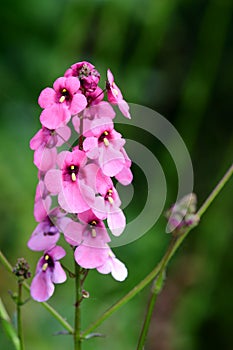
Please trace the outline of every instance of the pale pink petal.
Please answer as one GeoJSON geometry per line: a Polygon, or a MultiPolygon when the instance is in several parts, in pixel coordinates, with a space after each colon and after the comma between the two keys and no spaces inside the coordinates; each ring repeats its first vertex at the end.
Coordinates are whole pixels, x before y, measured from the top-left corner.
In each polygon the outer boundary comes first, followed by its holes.
{"type": "Polygon", "coordinates": [[[50,206],[51,206],[52,200],[50,196],[48,196],[44,199],[41,198],[36,200],[34,206],[34,215],[35,219],[37,222],[41,222],[48,214],[50,206]]]}
{"type": "Polygon", "coordinates": [[[61,207],[65,210],[71,213],[79,213],[87,210],[91,207],[89,203],[93,203],[94,201],[94,193],[92,189],[88,186],[83,185],[80,192],[80,188],[79,186],[76,182],[74,183],[67,183],[66,186],[61,191],[58,196],[58,201],[61,207]]]}
{"type": "Polygon", "coordinates": [[[54,167],[56,163],[57,152],[56,148],[49,148],[41,146],[34,152],[34,163],[37,167],[40,170],[44,172],[45,172],[54,167]]]}
{"type": "Polygon", "coordinates": [[[126,220],[123,212],[120,208],[114,207],[114,210],[108,213],[107,222],[110,229],[113,235],[118,236],[124,231],[126,224],[126,220]]]}
{"type": "Polygon", "coordinates": [[[110,69],[108,69],[107,72],[107,77],[108,81],[110,84],[111,86],[114,81],[114,77],[110,69]]]}
{"type": "MultiPolygon", "coordinates": [[[[30,249],[34,251],[38,251],[47,250],[54,246],[58,240],[60,236],[58,233],[53,235],[44,235],[43,231],[40,230],[40,226],[38,229],[38,226],[33,232],[27,244],[30,249]]],[[[39,227],[40,225],[40,224],[38,225],[39,227]]]]}
{"type": "Polygon", "coordinates": [[[95,137],[88,137],[84,140],[83,144],[83,148],[86,153],[87,151],[87,156],[92,159],[96,159],[97,158],[99,154],[98,143],[98,139],[95,137]]]}
{"type": "Polygon", "coordinates": [[[83,245],[81,245],[75,249],[75,259],[78,264],[82,267],[88,269],[95,268],[104,264],[108,257],[108,248],[96,248],[83,245]]]}
{"type": "Polygon", "coordinates": [[[50,169],[46,174],[44,180],[44,182],[49,192],[50,192],[53,194],[57,194],[61,191],[62,187],[62,173],[60,170],[56,169],[50,169]]]}
{"type": "Polygon", "coordinates": [[[119,101],[121,102],[118,102],[118,106],[120,110],[125,117],[129,119],[131,119],[131,116],[129,112],[129,106],[127,102],[123,100],[119,101]]]}
{"type": "Polygon", "coordinates": [[[133,175],[130,169],[126,167],[123,167],[123,168],[119,173],[115,175],[115,177],[121,184],[127,186],[125,185],[129,185],[132,181],[133,179],[133,175]]]}
{"type": "Polygon", "coordinates": [[[70,112],[64,104],[54,104],[43,110],[40,116],[40,121],[43,126],[49,129],[56,129],[63,126],[68,123],[71,116],[70,112]]]}
{"type": "Polygon", "coordinates": [[[100,196],[99,196],[97,197],[96,197],[95,201],[92,207],[92,209],[94,213],[98,218],[102,220],[106,219],[107,215],[107,211],[104,198],[100,196]]]}
{"type": "Polygon", "coordinates": [[[66,254],[65,250],[61,247],[59,246],[55,246],[55,247],[51,249],[47,252],[53,259],[54,260],[59,260],[63,258],[66,254]]]}
{"type": "Polygon", "coordinates": [[[71,131],[69,127],[67,126],[63,126],[65,127],[58,128],[56,131],[56,133],[58,137],[58,141],[56,145],[58,147],[65,143],[67,141],[68,141],[71,135],[71,131]]]}
{"type": "Polygon", "coordinates": [[[125,161],[123,156],[121,152],[112,147],[111,143],[106,147],[104,146],[100,147],[100,149],[99,164],[104,174],[111,177],[114,176],[121,171],[124,165],[125,161]]]}
{"type": "MultiPolygon", "coordinates": [[[[84,110],[87,104],[87,102],[86,97],[82,94],[78,93],[74,95],[71,102],[70,108],[69,108],[72,115],[76,114],[84,110]]],[[[74,79],[76,79],[75,77],[74,79]]]]}
{"type": "Polygon", "coordinates": [[[40,129],[33,137],[30,141],[30,148],[33,150],[35,150],[40,147],[43,142],[43,129],[40,129]]]}
{"type": "Polygon", "coordinates": [[[97,271],[101,273],[102,274],[109,274],[111,272],[112,268],[112,264],[109,256],[108,258],[103,265],[102,265],[98,267],[97,266],[97,271]]]}
{"type": "Polygon", "coordinates": [[[77,222],[73,222],[73,221],[69,224],[68,224],[64,231],[64,235],[67,242],[72,245],[75,246],[79,245],[82,241],[82,233],[84,226],[77,222]]]}
{"type": "Polygon", "coordinates": [[[54,292],[54,286],[52,282],[51,281],[51,275],[46,272],[42,271],[35,275],[35,276],[32,281],[30,289],[31,295],[34,300],[41,302],[48,300],[53,294],[54,292]]]}
{"type": "Polygon", "coordinates": [[[74,116],[72,119],[72,122],[75,130],[79,135],[80,131],[80,120],[79,116],[74,116]]]}
{"type": "Polygon", "coordinates": [[[55,283],[61,283],[65,282],[67,278],[66,274],[61,265],[59,262],[55,262],[52,275],[51,278],[52,282],[55,283]]]}
{"type": "Polygon", "coordinates": [[[55,98],[56,94],[54,90],[53,89],[48,87],[41,91],[40,96],[39,94],[38,102],[41,108],[46,108],[50,106],[54,103],[55,103],[55,98]]]}
{"type": "Polygon", "coordinates": [[[113,187],[113,183],[110,177],[103,174],[103,173],[100,168],[96,176],[96,186],[97,190],[101,195],[105,196],[106,192],[113,187]]]}
{"type": "Polygon", "coordinates": [[[112,266],[111,273],[114,279],[118,281],[124,281],[126,278],[128,274],[127,268],[125,266],[121,261],[114,257],[112,259],[112,266]]]}

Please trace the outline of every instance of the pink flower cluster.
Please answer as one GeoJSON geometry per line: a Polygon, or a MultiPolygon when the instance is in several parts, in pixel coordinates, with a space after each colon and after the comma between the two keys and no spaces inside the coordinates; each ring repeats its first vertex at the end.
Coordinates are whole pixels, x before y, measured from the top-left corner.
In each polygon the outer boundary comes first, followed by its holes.
{"type": "Polygon", "coordinates": [[[63,77],[59,77],[53,84],[53,88],[47,87],[40,94],[38,101],[42,111],[40,116],[41,128],[30,141],[30,146],[34,153],[34,163],[38,169],[38,183],[35,197],[34,212],[35,219],[38,223],[28,242],[28,247],[35,251],[43,251],[43,255],[37,264],[36,273],[31,285],[31,296],[38,301],[44,301],[51,297],[54,291],[54,284],[66,281],[66,275],[59,260],[66,255],[66,250],[56,244],[62,235],[67,243],[73,247],[75,261],[84,269],[95,269],[103,274],[111,273],[116,280],[123,281],[127,276],[127,270],[124,264],[117,259],[109,246],[111,239],[106,224],[113,235],[118,236],[123,233],[126,223],[124,212],[120,209],[121,201],[112,180],[113,177],[123,185],[127,185],[131,183],[133,177],[130,169],[131,162],[124,148],[125,141],[120,133],[115,130],[113,120],[116,113],[111,105],[117,105],[124,116],[130,118],[129,107],[120,90],[115,83],[112,73],[108,69],[106,85],[104,90],[99,87],[100,74],[91,63],[84,61],[72,65],[65,73],[63,77]],[[70,144],[72,134],[71,129],[75,135],[76,143],[70,144]],[[103,101],[106,94],[108,101],[103,101]]]}

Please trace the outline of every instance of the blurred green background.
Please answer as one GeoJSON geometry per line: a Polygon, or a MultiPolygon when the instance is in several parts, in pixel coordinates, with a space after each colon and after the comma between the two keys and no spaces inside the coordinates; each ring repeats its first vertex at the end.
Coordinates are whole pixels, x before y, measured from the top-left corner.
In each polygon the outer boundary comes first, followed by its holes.
{"type": "MultiPolygon", "coordinates": [[[[1,37],[0,75],[1,79],[0,132],[0,165],[1,195],[0,208],[1,222],[0,247],[13,265],[20,256],[27,258],[33,271],[40,254],[30,252],[25,245],[36,224],[33,218],[33,203],[37,174],[33,161],[33,154],[28,145],[30,139],[40,127],[39,120],[40,109],[37,104],[38,95],[43,88],[48,86],[72,64],[78,61],[90,60],[105,77],[106,70],[110,67],[127,101],[150,107],[166,117],[177,129],[188,147],[193,163],[195,179],[194,189],[201,204],[232,162],[233,139],[232,116],[233,105],[232,92],[233,71],[232,14],[233,0],[120,0],[116,1],[92,0],[81,1],[75,0],[9,0],[1,3],[0,19],[1,37]]],[[[166,284],[154,312],[146,350],[173,350],[232,349],[233,306],[232,301],[233,286],[232,243],[233,234],[232,215],[232,179],[203,217],[199,226],[193,231],[169,266],[166,284]]],[[[104,276],[92,271],[87,279],[86,288],[90,293],[90,299],[83,303],[83,328],[145,276],[160,259],[170,239],[164,232],[166,223],[162,216],[154,227],[145,235],[134,243],[115,249],[117,256],[125,262],[129,271],[129,278],[123,283],[116,282],[109,276],[104,276]]],[[[84,343],[84,350],[94,349],[135,350],[149,291],[149,287],[97,329],[107,337],[92,339],[84,343]]],[[[55,335],[62,327],[37,303],[30,300],[23,309],[24,334],[27,350],[72,349],[72,339],[68,336],[55,335]]],[[[145,143],[154,153],[160,162],[166,175],[168,189],[167,206],[175,200],[177,183],[174,166],[165,149],[150,137],[131,130],[131,137],[145,143]]],[[[73,313],[73,280],[56,287],[56,293],[50,302],[72,323],[73,313]]],[[[0,295],[14,320],[14,305],[7,290],[16,290],[16,281],[0,266],[0,295]]],[[[138,199],[136,194],[126,214],[129,218],[137,215],[138,204],[145,193],[139,169],[134,165],[135,182],[133,187],[143,196],[138,199]]],[[[0,350],[10,350],[14,348],[0,327],[0,350]]]]}

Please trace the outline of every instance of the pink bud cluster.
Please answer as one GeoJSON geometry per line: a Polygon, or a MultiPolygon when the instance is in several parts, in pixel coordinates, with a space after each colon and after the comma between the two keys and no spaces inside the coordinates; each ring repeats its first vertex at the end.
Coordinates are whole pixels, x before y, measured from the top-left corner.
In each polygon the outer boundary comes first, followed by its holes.
{"type": "Polygon", "coordinates": [[[99,87],[100,74],[91,63],[84,61],[72,65],[65,73],[63,77],[59,77],[53,84],[53,88],[47,87],[40,94],[38,102],[42,110],[40,117],[42,127],[30,141],[30,147],[34,152],[34,163],[38,169],[38,182],[35,199],[34,210],[35,219],[38,223],[28,242],[28,247],[35,251],[43,251],[43,255],[37,264],[36,273],[31,285],[31,296],[38,301],[45,301],[54,293],[54,283],[63,283],[66,279],[66,275],[59,260],[66,255],[65,249],[57,244],[61,234],[67,243],[73,247],[74,258],[78,265],[85,269],[96,269],[103,274],[111,273],[116,280],[123,281],[127,276],[127,270],[124,264],[117,259],[108,244],[111,240],[106,224],[113,235],[118,236],[123,233],[126,223],[124,212],[120,209],[121,201],[112,180],[113,177],[123,185],[127,185],[131,183],[133,177],[130,169],[131,162],[124,148],[125,141],[120,133],[115,130],[113,120],[116,114],[112,105],[117,105],[124,116],[130,118],[129,107],[117,85],[110,70],[108,70],[105,90],[99,87]],[[75,137],[77,142],[70,145],[70,139],[75,137]],[[65,145],[69,145],[68,150],[64,150],[65,145]],[[103,101],[106,94],[108,101],[103,101]]]}

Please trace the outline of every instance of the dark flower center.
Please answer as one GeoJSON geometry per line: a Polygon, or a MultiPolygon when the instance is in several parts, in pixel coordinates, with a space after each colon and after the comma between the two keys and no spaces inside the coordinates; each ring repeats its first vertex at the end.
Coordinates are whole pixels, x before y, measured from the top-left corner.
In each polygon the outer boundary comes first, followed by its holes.
{"type": "Polygon", "coordinates": [[[43,261],[42,270],[45,272],[49,266],[49,268],[54,268],[54,264],[55,266],[53,258],[50,255],[46,254],[45,254],[43,258],[43,261]]]}
{"type": "Polygon", "coordinates": [[[71,98],[69,91],[65,88],[64,88],[60,90],[59,101],[61,103],[63,103],[65,101],[69,101],[71,98]]]}
{"type": "Polygon", "coordinates": [[[109,201],[110,204],[113,204],[114,201],[112,197],[113,195],[113,190],[111,189],[109,189],[106,194],[104,198],[105,200],[109,201]]]}
{"type": "Polygon", "coordinates": [[[109,131],[105,130],[100,136],[98,139],[99,142],[103,142],[105,145],[106,146],[110,145],[109,144],[110,135],[109,131]]]}
{"type": "Polygon", "coordinates": [[[78,171],[79,169],[77,165],[73,165],[73,164],[69,166],[65,169],[65,170],[63,174],[63,180],[65,181],[69,181],[71,180],[72,182],[76,182],[77,178],[78,171]]]}

